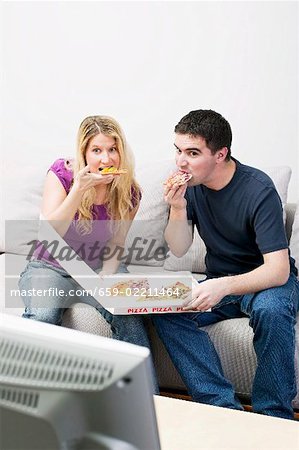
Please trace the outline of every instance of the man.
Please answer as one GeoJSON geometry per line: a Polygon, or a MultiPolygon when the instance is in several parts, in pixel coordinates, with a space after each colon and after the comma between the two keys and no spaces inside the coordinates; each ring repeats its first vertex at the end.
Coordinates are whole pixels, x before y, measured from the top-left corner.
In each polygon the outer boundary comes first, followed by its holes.
{"type": "Polygon", "coordinates": [[[165,199],[170,207],[169,221],[164,234],[170,249],[178,258],[186,253],[192,242],[189,221],[196,226],[207,247],[206,264],[208,277],[193,290],[191,299],[185,305],[185,310],[195,312],[152,316],[155,326],[184,382],[192,398],[198,402],[236,409],[243,409],[230,383],[224,376],[218,355],[207,333],[201,327],[221,320],[248,316],[254,332],[254,346],[258,363],[253,385],[252,404],[254,412],[291,419],[293,418],[292,400],[296,394],[295,367],[295,329],[296,315],[299,305],[299,286],[294,260],[290,258],[284,226],[281,201],[271,179],[262,171],[243,165],[231,156],[232,133],[229,123],[219,114],[211,110],[196,110],[186,115],[175,127],[176,164],[179,170],[193,176],[187,184],[165,187],[165,199]]]}

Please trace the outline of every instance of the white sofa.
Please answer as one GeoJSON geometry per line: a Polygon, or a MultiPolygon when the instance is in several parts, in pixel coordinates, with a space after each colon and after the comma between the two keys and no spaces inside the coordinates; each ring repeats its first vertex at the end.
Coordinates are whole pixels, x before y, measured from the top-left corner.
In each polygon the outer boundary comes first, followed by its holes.
{"type": "MultiPolygon", "coordinates": [[[[238,394],[245,400],[250,399],[252,383],[256,365],[256,359],[252,343],[253,334],[246,318],[228,320],[206,327],[206,328],[219,353],[224,372],[233,384],[238,394]]],[[[158,247],[166,246],[163,234],[167,221],[167,206],[163,200],[163,182],[174,169],[173,161],[166,160],[155,162],[151,161],[136,170],[137,178],[143,188],[143,197],[135,222],[131,228],[127,242],[128,247],[136,236],[140,236],[155,244],[151,251],[152,256],[158,247]]],[[[15,185],[8,177],[5,182],[5,202],[4,217],[9,220],[28,220],[21,225],[28,229],[26,236],[29,240],[35,238],[43,181],[49,162],[44,164],[39,171],[34,168],[19,171],[21,189],[16,190],[15,185]],[[9,206],[13,204],[17,206],[13,209],[9,206]]],[[[1,230],[0,250],[7,253],[0,255],[1,283],[1,309],[7,313],[22,314],[21,301],[12,300],[8,290],[17,283],[17,275],[26,263],[25,256],[14,256],[24,253],[25,244],[24,239],[12,239],[14,222],[7,222],[6,243],[4,237],[4,229],[1,230]],[[11,269],[15,276],[10,275],[11,269]],[[6,280],[6,292],[4,286],[6,280]]],[[[146,262],[133,259],[128,268],[131,273],[140,273],[163,272],[189,270],[199,279],[205,269],[204,259],[205,247],[195,231],[194,242],[185,257],[177,258],[171,255],[164,261],[157,261],[153,258],[146,262]]],[[[285,167],[263,168],[273,179],[284,205],[287,234],[289,238],[292,256],[299,262],[299,210],[296,204],[287,204],[287,191],[292,169],[285,167]]],[[[185,391],[185,387],[169,358],[165,349],[151,325],[150,318],[147,317],[148,328],[152,343],[153,356],[158,376],[160,387],[167,390],[185,391]]],[[[80,330],[111,337],[110,327],[93,308],[77,304],[65,313],[63,325],[80,330]]],[[[299,319],[296,328],[296,364],[298,370],[299,364],[299,319]]],[[[297,373],[297,388],[298,392],[293,404],[295,409],[299,409],[299,369],[297,373]]]]}

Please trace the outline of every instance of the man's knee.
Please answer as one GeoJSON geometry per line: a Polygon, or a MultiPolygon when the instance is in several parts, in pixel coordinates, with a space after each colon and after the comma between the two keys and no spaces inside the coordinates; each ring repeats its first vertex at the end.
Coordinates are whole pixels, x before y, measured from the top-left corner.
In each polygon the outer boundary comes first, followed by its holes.
{"type": "Polygon", "coordinates": [[[292,293],[288,290],[277,288],[271,288],[257,293],[253,296],[249,296],[249,300],[246,299],[247,296],[244,296],[243,308],[242,309],[246,311],[246,309],[250,316],[251,314],[258,315],[268,316],[273,319],[277,317],[278,318],[282,318],[283,314],[289,316],[289,315],[296,316],[296,307],[292,293]]]}

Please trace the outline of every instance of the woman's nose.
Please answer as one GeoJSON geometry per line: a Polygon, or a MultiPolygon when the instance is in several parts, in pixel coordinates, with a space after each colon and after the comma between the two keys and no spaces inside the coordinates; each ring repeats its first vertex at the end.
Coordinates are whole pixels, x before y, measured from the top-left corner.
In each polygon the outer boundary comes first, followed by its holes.
{"type": "Polygon", "coordinates": [[[110,158],[108,152],[102,152],[101,155],[101,161],[102,163],[106,163],[109,162],[110,158]]]}

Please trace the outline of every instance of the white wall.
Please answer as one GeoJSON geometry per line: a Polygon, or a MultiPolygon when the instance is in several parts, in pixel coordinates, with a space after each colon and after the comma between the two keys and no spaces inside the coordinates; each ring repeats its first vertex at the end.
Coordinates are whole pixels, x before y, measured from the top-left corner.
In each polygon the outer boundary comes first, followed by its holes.
{"type": "Polygon", "coordinates": [[[298,48],[298,6],[295,2],[29,2],[8,2],[3,4],[4,117],[2,131],[2,151],[8,167],[28,161],[37,166],[40,159],[51,161],[58,156],[73,155],[78,124],[86,116],[92,114],[105,114],[114,116],[122,125],[138,160],[173,156],[173,129],[178,120],[191,109],[210,108],[222,113],[231,123],[234,135],[233,154],[243,162],[260,167],[286,164],[292,166],[293,172],[289,193],[289,201],[298,200],[298,48]]]}

